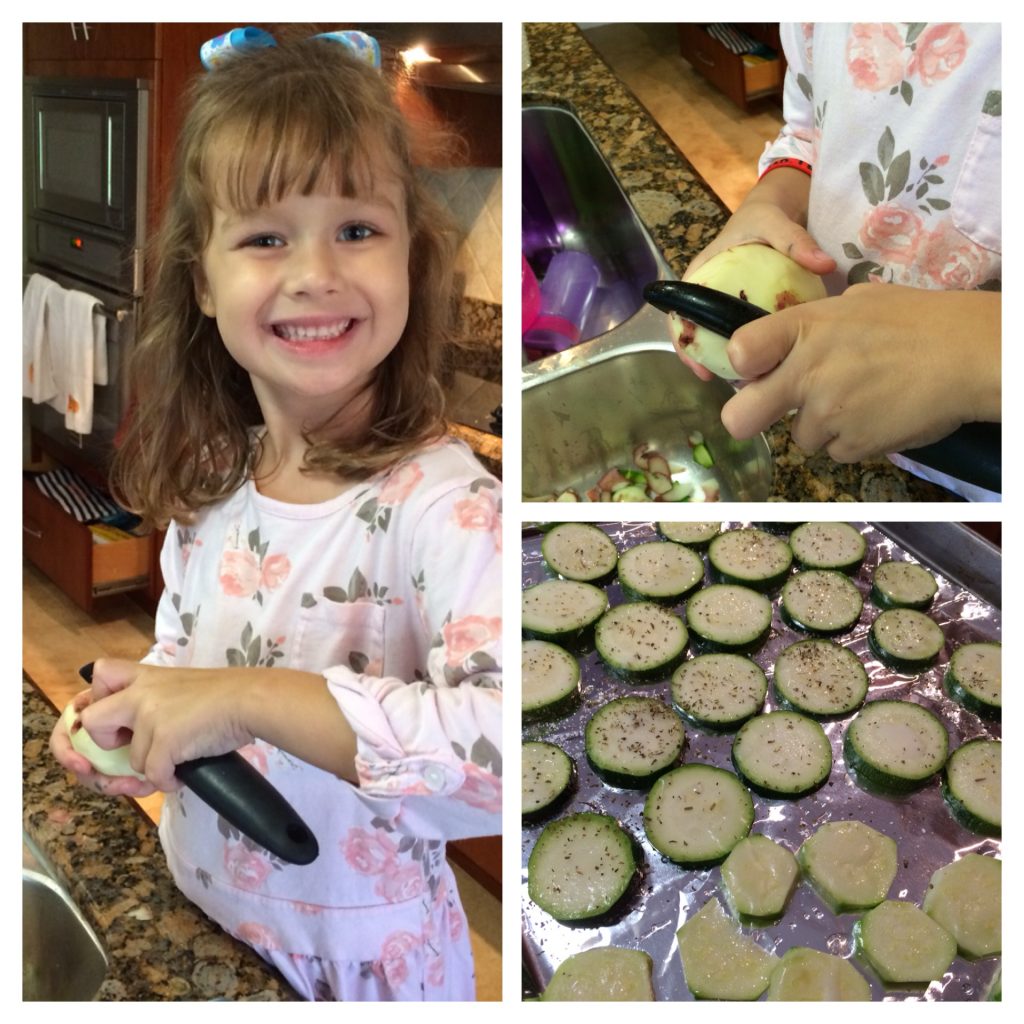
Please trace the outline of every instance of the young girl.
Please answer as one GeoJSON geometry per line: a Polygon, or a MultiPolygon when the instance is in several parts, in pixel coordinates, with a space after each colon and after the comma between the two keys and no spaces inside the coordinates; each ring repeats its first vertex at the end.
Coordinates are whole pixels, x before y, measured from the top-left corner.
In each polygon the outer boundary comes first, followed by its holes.
{"type": "Polygon", "coordinates": [[[56,728],[51,747],[63,765],[108,794],[168,792],[159,831],[171,871],[183,892],[232,934],[256,948],[308,1000],[474,999],[473,970],[465,920],[445,853],[445,840],[500,832],[500,489],[461,443],[445,438],[435,367],[454,312],[451,237],[445,216],[416,180],[406,127],[380,74],[331,41],[312,39],[239,56],[197,82],[185,126],[144,331],[133,366],[134,407],[113,470],[124,503],[168,529],[161,562],[166,589],[157,614],[156,643],[141,663],[97,661],[83,725],[101,746],[114,747],[131,735],[131,761],[147,781],[101,776],[72,750],[64,727],[56,728]],[[284,864],[231,827],[174,779],[176,763],[238,749],[293,805],[317,837],[321,855],[310,867],[284,864]]]}

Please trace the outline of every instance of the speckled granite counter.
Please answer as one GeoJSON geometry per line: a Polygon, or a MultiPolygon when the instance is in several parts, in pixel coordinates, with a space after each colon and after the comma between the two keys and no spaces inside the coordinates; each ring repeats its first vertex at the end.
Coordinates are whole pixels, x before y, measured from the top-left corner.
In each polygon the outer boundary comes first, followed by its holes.
{"type": "Polygon", "coordinates": [[[25,831],[57,871],[101,940],[109,958],[108,973],[97,998],[112,1001],[171,1001],[180,1000],[285,1001],[298,999],[289,985],[250,950],[217,927],[177,890],[164,862],[155,827],[124,798],[110,799],[73,785],[47,751],[48,738],[57,718],[51,706],[27,681],[23,681],[23,802],[25,831]]]}
{"type": "MultiPolygon", "coordinates": [[[[667,262],[680,277],[691,259],[719,233],[729,216],[727,209],[648,114],[630,91],[620,82],[573,24],[526,25],[532,65],[523,75],[524,102],[547,102],[569,107],[575,112],[597,143],[667,262]]],[[[806,454],[793,444],[786,420],[769,430],[768,437],[776,465],[771,501],[947,501],[959,499],[939,487],[920,481],[883,460],[844,465],[836,463],[823,453],[806,454]]]]}

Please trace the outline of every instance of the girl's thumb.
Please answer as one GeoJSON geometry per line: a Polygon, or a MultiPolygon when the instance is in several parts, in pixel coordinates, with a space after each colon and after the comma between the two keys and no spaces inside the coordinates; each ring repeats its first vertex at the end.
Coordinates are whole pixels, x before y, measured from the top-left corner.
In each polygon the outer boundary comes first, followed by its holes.
{"type": "Polygon", "coordinates": [[[98,700],[107,695],[121,690],[130,685],[138,675],[139,663],[127,659],[103,658],[94,662],[92,666],[92,683],[93,701],[98,700]]]}
{"type": "Polygon", "coordinates": [[[814,238],[808,232],[798,227],[795,236],[791,239],[787,255],[796,262],[807,269],[817,274],[826,274],[835,270],[837,265],[834,259],[822,250],[814,238]]]}

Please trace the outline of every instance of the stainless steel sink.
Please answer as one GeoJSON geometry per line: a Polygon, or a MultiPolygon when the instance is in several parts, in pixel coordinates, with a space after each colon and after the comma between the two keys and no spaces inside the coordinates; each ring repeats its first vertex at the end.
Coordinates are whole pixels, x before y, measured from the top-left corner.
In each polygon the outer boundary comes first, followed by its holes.
{"type": "Polygon", "coordinates": [[[40,853],[26,835],[23,842],[23,1001],[84,1001],[94,999],[107,973],[107,956],[98,938],[40,853]]]}
{"type": "Polygon", "coordinates": [[[599,336],[627,320],[644,306],[643,287],[653,280],[674,277],[594,141],[574,113],[558,107],[531,104],[522,110],[522,250],[540,278],[554,254],[566,249],[587,252],[601,270],[598,291],[580,328],[583,341],[599,336]]]}

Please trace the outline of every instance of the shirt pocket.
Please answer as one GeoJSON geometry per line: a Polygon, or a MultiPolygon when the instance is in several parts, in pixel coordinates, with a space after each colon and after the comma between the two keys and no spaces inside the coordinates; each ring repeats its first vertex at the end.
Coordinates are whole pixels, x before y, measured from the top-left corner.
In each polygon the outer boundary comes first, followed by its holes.
{"type": "Polygon", "coordinates": [[[966,153],[965,157],[951,200],[951,219],[956,229],[977,245],[996,253],[1001,253],[1001,115],[984,113],[980,116],[966,153]]]}
{"type": "Polygon", "coordinates": [[[319,673],[332,666],[343,665],[359,673],[380,675],[383,667],[386,610],[384,606],[373,603],[342,603],[323,600],[311,607],[303,609],[298,617],[290,662],[292,668],[319,673]]]}

